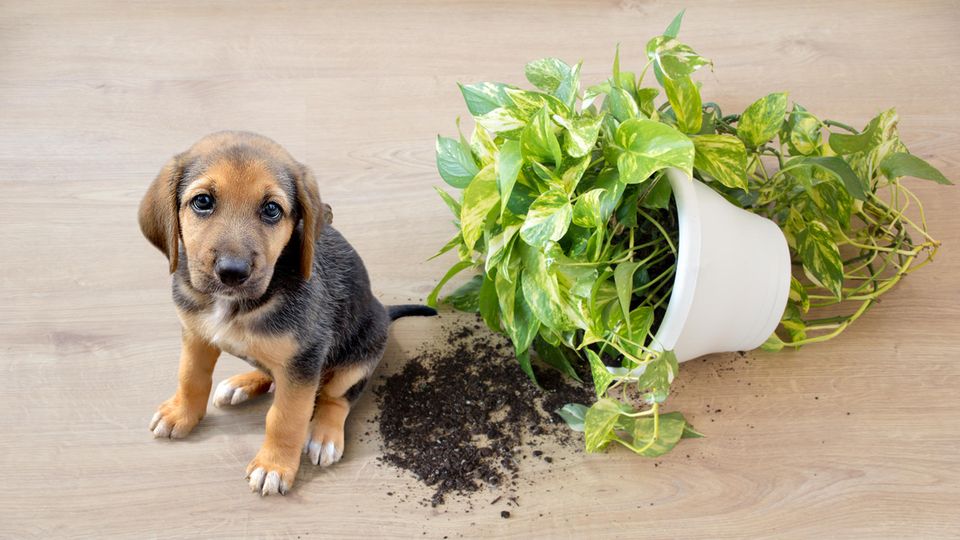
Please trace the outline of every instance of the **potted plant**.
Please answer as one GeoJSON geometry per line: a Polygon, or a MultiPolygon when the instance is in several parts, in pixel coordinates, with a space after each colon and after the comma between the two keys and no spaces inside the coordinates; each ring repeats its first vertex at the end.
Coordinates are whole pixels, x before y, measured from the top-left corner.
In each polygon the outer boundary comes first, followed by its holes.
{"type": "Polygon", "coordinates": [[[739,114],[725,115],[715,103],[704,103],[692,76],[710,62],[677,39],[682,12],[663,33],[646,43],[647,62],[639,74],[621,70],[618,47],[610,79],[580,91],[580,68],[551,57],[526,64],[525,75],[536,91],[490,82],[459,86],[475,123],[470,137],[437,138],[437,167],[446,183],[460,191],[456,196],[437,190],[453,214],[457,232],[437,255],[456,249],[459,258],[427,299],[435,305],[442,286],[467,268],[479,273],[444,300],[460,309],[479,312],[490,329],[510,336],[521,367],[533,379],[530,355],[574,378],[573,362],[588,362],[598,400],[591,405],[569,404],[560,413],[573,428],[584,431],[587,451],[599,451],[614,441],[644,456],[662,455],[685,436],[699,436],[678,412],[661,411],[678,368],[678,358],[761,344],[770,351],[826,340],[839,334],[906,274],[930,260],[939,245],[928,233],[919,199],[900,181],[905,175],[950,184],[939,171],[909,152],[897,136],[895,111],[883,111],[862,130],[817,117],[796,103],[788,112],[786,93],[766,95],[739,114]],[[723,320],[749,321],[750,336],[737,336],[723,320]],[[711,317],[719,333],[703,335],[711,317]],[[694,241],[693,215],[704,233],[694,241]],[[916,219],[906,215],[911,204],[919,208],[916,219]],[[726,262],[726,266],[702,265],[705,260],[726,262]]]}

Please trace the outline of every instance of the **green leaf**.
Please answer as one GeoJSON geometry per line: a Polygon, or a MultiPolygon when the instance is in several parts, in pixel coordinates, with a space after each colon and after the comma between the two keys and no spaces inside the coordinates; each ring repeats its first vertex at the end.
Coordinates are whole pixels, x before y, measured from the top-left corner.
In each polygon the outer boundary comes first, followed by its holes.
{"type": "Polygon", "coordinates": [[[535,385],[539,386],[539,384],[532,368],[530,356],[530,351],[529,346],[522,351],[517,351],[516,356],[521,369],[535,385]]]}
{"type": "Polygon", "coordinates": [[[559,240],[565,233],[571,222],[573,210],[568,196],[562,189],[554,188],[543,193],[531,204],[520,232],[521,238],[529,245],[543,248],[548,242],[559,240]]]}
{"type": "Polygon", "coordinates": [[[666,414],[660,414],[658,422],[659,427],[656,439],[650,444],[654,434],[654,427],[655,419],[651,417],[639,417],[634,420],[632,435],[634,439],[633,446],[644,450],[638,453],[646,457],[655,457],[663,455],[670,451],[677,443],[683,435],[686,422],[682,414],[678,412],[674,412],[666,414]]]}
{"type": "Polygon", "coordinates": [[[500,314],[499,301],[495,286],[495,274],[491,275],[483,275],[482,284],[479,291],[478,305],[480,313],[484,321],[491,330],[495,332],[501,332],[499,312],[500,314]]]}
{"type": "Polygon", "coordinates": [[[582,227],[593,228],[597,227],[606,223],[601,216],[601,197],[607,192],[603,189],[594,189],[580,195],[573,209],[573,223],[582,227]]]}
{"type": "Polygon", "coordinates": [[[507,106],[512,103],[507,96],[504,90],[510,86],[499,83],[485,82],[473,84],[458,84],[465,101],[468,109],[473,116],[479,116],[487,114],[497,108],[507,106]]]}
{"type": "Polygon", "coordinates": [[[437,298],[441,289],[449,280],[464,269],[474,266],[473,262],[467,261],[460,261],[452,266],[437,284],[428,296],[426,300],[427,305],[436,308],[437,306],[437,298]]]}
{"type": "Polygon", "coordinates": [[[585,432],[585,419],[588,409],[585,405],[574,403],[568,403],[556,412],[567,424],[573,431],[581,432],[585,432]]]}
{"type": "Polygon", "coordinates": [[[530,122],[523,130],[520,137],[520,143],[521,153],[525,159],[542,163],[553,163],[559,165],[562,159],[561,151],[558,140],[554,131],[548,108],[545,106],[532,118],[530,122]]]}
{"type": "Polygon", "coordinates": [[[486,216],[497,203],[499,198],[497,183],[493,166],[489,165],[478,173],[465,189],[461,212],[461,227],[464,243],[468,249],[472,250],[483,232],[486,216]]]}
{"type": "Polygon", "coordinates": [[[624,318],[627,322],[628,330],[630,327],[629,317],[630,309],[630,303],[633,293],[633,277],[634,273],[639,266],[639,262],[624,262],[617,265],[614,271],[614,279],[620,306],[624,318]]]}
{"type": "MultiPolygon", "coordinates": [[[[660,173],[655,180],[647,184],[649,187],[643,192],[642,199],[639,200],[639,205],[645,208],[658,209],[668,209],[672,194],[672,188],[667,178],[660,173]]],[[[636,226],[636,216],[634,212],[632,220],[620,221],[625,226],[632,227],[636,226]]]]}
{"type": "Polygon", "coordinates": [[[828,228],[821,222],[814,220],[803,220],[798,229],[793,231],[797,242],[797,251],[808,275],[819,285],[827,289],[840,299],[842,291],[844,277],[842,260],[837,245],[833,240],[828,228]]]}
{"type": "Polygon", "coordinates": [[[783,349],[785,344],[774,332],[760,347],[762,350],[770,352],[777,352],[783,349]]]}
{"type": "Polygon", "coordinates": [[[631,94],[622,88],[611,88],[605,101],[605,105],[616,120],[622,122],[640,116],[639,107],[637,103],[631,94]]]}
{"type": "Polygon", "coordinates": [[[705,435],[696,430],[691,426],[688,423],[684,425],[682,436],[681,435],[681,439],[692,438],[704,438],[705,435]]]}
{"type": "Polygon", "coordinates": [[[520,183],[516,183],[512,191],[509,200],[507,203],[507,210],[515,216],[524,216],[528,211],[530,206],[539,194],[528,187],[520,183]]]}
{"type": "Polygon", "coordinates": [[[534,343],[534,349],[541,361],[568,377],[582,382],[578,375],[571,364],[564,350],[559,347],[552,345],[541,339],[537,339],[534,343]]]}
{"type": "Polygon", "coordinates": [[[569,323],[564,316],[556,276],[548,267],[545,255],[537,248],[525,247],[522,251],[523,259],[523,270],[521,276],[521,283],[523,294],[531,311],[537,319],[546,326],[557,331],[565,330],[569,323]]]}
{"type": "Polygon", "coordinates": [[[845,155],[849,154],[866,153],[876,149],[886,140],[896,139],[896,125],[899,117],[893,108],[882,112],[872,119],[859,134],[831,133],[829,140],[829,145],[836,153],[845,155]]]}
{"type": "Polygon", "coordinates": [[[513,103],[513,108],[519,112],[521,117],[530,119],[542,109],[546,107],[550,114],[558,114],[562,116],[567,116],[570,112],[568,106],[555,96],[546,93],[523,90],[515,88],[508,88],[504,91],[513,103]]]}
{"type": "Polygon", "coordinates": [[[454,292],[444,298],[443,302],[449,304],[460,311],[477,313],[479,310],[479,297],[480,289],[484,279],[483,275],[480,274],[475,276],[455,290],[454,292]]]}
{"type": "Polygon", "coordinates": [[[747,191],[748,187],[746,174],[747,154],[743,142],[736,137],[729,135],[698,135],[692,139],[696,150],[694,165],[697,169],[716,180],[727,187],[747,191]]]}
{"type": "Polygon", "coordinates": [[[676,376],[679,370],[679,365],[676,357],[674,351],[663,351],[648,361],[646,365],[640,367],[644,370],[639,376],[637,383],[638,388],[654,389],[661,390],[667,390],[676,376]]]}
{"type": "Polygon", "coordinates": [[[622,411],[616,401],[609,398],[603,398],[594,403],[587,411],[584,417],[585,444],[587,452],[598,452],[604,449],[615,436],[614,427],[622,411]]]}
{"type": "Polygon", "coordinates": [[[555,96],[570,108],[579,90],[579,75],[581,64],[579,63],[573,68],[558,58],[545,58],[528,63],[525,68],[526,78],[536,87],[555,96]]]}
{"type": "Polygon", "coordinates": [[[641,182],[649,178],[652,173],[668,167],[675,167],[682,170],[688,174],[692,174],[695,151],[693,142],[689,138],[672,127],[653,120],[635,119],[621,123],[616,133],[616,140],[624,149],[618,160],[618,168],[621,179],[628,184],[641,182]]]}
{"type": "Polygon", "coordinates": [[[664,77],[662,83],[666,95],[676,117],[678,127],[683,133],[694,134],[700,132],[702,121],[702,106],[700,92],[696,85],[689,76],[680,76],[676,77],[664,77]]]}
{"type": "Polygon", "coordinates": [[[642,114],[647,117],[654,118],[656,107],[654,101],[660,92],[658,88],[641,88],[637,90],[637,103],[642,114]]]}
{"type": "Polygon", "coordinates": [[[677,14],[665,31],[663,35],[669,38],[677,38],[685,11],[685,8],[677,14]]]}
{"type": "Polygon", "coordinates": [[[844,159],[838,156],[825,156],[823,157],[806,157],[802,159],[802,163],[808,163],[831,173],[841,180],[847,191],[854,198],[860,200],[866,200],[866,192],[869,188],[866,181],[858,176],[844,159]]]}
{"type": "Polygon", "coordinates": [[[693,49],[674,38],[666,35],[655,37],[648,41],[646,48],[648,58],[653,62],[655,70],[669,78],[689,76],[699,68],[710,64],[710,61],[698,55],[693,49]]]}
{"type": "Polygon", "coordinates": [[[520,142],[513,140],[508,140],[503,143],[496,158],[496,171],[498,191],[500,195],[501,211],[501,216],[506,208],[511,195],[522,165],[522,159],[520,147],[520,142]]]}
{"type": "Polygon", "coordinates": [[[525,67],[525,75],[528,81],[538,88],[546,92],[551,93],[555,92],[560,86],[565,78],[571,70],[570,66],[561,60],[556,58],[544,58],[527,63],[525,67]]]}
{"type": "Polygon", "coordinates": [[[607,369],[599,357],[593,350],[587,348],[585,349],[591,370],[591,374],[593,381],[596,394],[598,398],[602,397],[606,390],[613,381],[614,377],[607,369]]]}
{"type": "Polygon", "coordinates": [[[750,148],[756,148],[765,144],[777,134],[783,124],[787,105],[787,93],[773,93],[751,104],[742,114],[737,127],[737,136],[750,148]]]}
{"type": "MultiPolygon", "coordinates": [[[[515,348],[519,354],[528,350],[540,327],[540,323],[532,311],[523,294],[515,295],[514,317],[513,324],[507,329],[515,348]]],[[[521,276],[522,281],[522,271],[521,276]]]]}
{"type": "Polygon", "coordinates": [[[561,176],[561,184],[566,193],[573,194],[584,174],[589,166],[591,161],[589,156],[585,156],[574,162],[565,170],[561,176]]]}
{"type": "Polygon", "coordinates": [[[599,223],[607,223],[615,210],[620,203],[626,187],[624,183],[620,180],[619,173],[616,168],[608,168],[601,171],[594,183],[594,187],[605,190],[600,197],[599,218],[599,223]]]}
{"type": "Polygon", "coordinates": [[[429,260],[434,259],[456,247],[460,246],[462,243],[462,237],[459,232],[449,241],[435,254],[428,259],[429,260]]]}
{"type": "Polygon", "coordinates": [[[596,143],[603,118],[602,116],[581,116],[568,119],[555,115],[552,119],[565,128],[564,144],[564,148],[569,155],[574,158],[578,158],[589,155],[596,143]]]}
{"type": "Polygon", "coordinates": [[[442,189],[438,187],[434,186],[435,190],[451,211],[455,217],[459,220],[461,212],[461,206],[459,202],[455,200],[452,196],[442,189]]]}
{"type": "Polygon", "coordinates": [[[512,241],[520,228],[520,224],[513,224],[505,227],[498,233],[491,236],[487,242],[487,249],[485,265],[485,271],[489,273],[491,269],[497,266],[506,256],[512,248],[512,241]]]}
{"type": "Polygon", "coordinates": [[[527,125],[529,119],[525,117],[518,111],[512,108],[503,107],[499,107],[479,116],[475,117],[475,121],[486,130],[501,135],[505,137],[514,138],[518,137],[521,129],[527,125]]]}
{"type": "Polygon", "coordinates": [[[518,275],[510,275],[509,267],[501,266],[497,272],[494,279],[495,288],[500,306],[500,319],[504,325],[507,336],[512,336],[514,331],[515,321],[516,291],[519,284],[517,282],[518,275]]]}
{"type": "Polygon", "coordinates": [[[822,136],[821,131],[822,123],[802,106],[795,104],[784,126],[784,131],[781,135],[781,141],[786,143],[794,155],[813,155],[819,150],[822,136]]]}
{"type": "Polygon", "coordinates": [[[810,302],[808,294],[804,286],[795,277],[791,277],[791,283],[789,295],[790,300],[797,303],[803,313],[806,313],[810,307],[810,302]]]}
{"type": "Polygon", "coordinates": [[[438,136],[436,143],[436,161],[438,170],[442,178],[451,186],[462,189],[472,180],[479,170],[470,149],[454,139],[438,136]]]}
{"type": "Polygon", "coordinates": [[[649,333],[654,321],[654,309],[649,306],[641,306],[631,311],[627,320],[629,321],[630,335],[631,340],[637,343],[645,343],[647,339],[647,334],[649,333]]]}
{"type": "Polygon", "coordinates": [[[922,159],[906,152],[896,152],[886,156],[882,161],[880,165],[881,172],[890,180],[905,176],[934,181],[939,184],[946,185],[954,185],[941,172],[922,159]]]}

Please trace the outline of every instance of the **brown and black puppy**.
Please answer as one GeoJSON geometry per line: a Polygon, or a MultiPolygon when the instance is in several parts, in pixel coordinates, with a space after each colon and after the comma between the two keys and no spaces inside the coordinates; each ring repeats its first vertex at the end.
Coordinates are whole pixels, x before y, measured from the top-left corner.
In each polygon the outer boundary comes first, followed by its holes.
{"type": "Polygon", "coordinates": [[[275,388],[275,398],[267,416],[265,442],[246,469],[251,489],[264,495],[289,491],[294,481],[303,449],[313,463],[326,466],[340,460],[344,449],[344,423],[353,400],[357,398],[385,350],[389,321],[407,315],[432,315],[436,312],[424,306],[383,306],[373,295],[362,259],[331,225],[330,208],[321,202],[315,177],[274,141],[250,132],[219,132],[206,137],[168,162],[153,182],[140,205],[139,220],[143,235],[168,257],[173,278],[173,296],[182,327],[182,344],[177,391],[161,405],[148,426],[156,437],[184,438],[205,414],[215,364],[222,350],[248,361],[256,370],[220,382],[214,397],[215,406],[235,405],[275,388]]]}

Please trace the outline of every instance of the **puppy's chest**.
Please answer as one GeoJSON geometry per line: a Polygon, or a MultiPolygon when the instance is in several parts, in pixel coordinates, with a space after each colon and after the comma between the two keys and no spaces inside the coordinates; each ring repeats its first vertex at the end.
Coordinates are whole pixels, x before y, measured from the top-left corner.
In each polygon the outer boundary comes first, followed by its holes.
{"type": "Polygon", "coordinates": [[[253,328],[253,323],[257,317],[251,314],[237,314],[235,306],[230,301],[218,300],[209,308],[199,313],[193,320],[197,328],[209,342],[224,351],[252,363],[257,367],[272,369],[285,365],[298,351],[297,341],[290,335],[267,335],[253,328]]]}
{"type": "Polygon", "coordinates": [[[201,314],[198,321],[204,335],[212,344],[229,353],[239,357],[249,357],[249,345],[248,340],[249,326],[243,318],[236,316],[234,307],[229,301],[217,300],[212,307],[201,314]]]}

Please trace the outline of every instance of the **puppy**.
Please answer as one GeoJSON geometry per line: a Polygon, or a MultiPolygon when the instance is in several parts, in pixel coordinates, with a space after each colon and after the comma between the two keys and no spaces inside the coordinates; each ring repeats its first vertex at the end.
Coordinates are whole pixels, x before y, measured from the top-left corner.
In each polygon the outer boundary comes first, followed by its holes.
{"type": "Polygon", "coordinates": [[[222,350],[245,360],[257,369],[225,380],[218,385],[213,402],[218,406],[235,405],[275,389],[275,397],[267,415],[265,442],[247,468],[250,489],[263,495],[287,492],[293,485],[302,450],[315,465],[327,466],[341,459],[344,449],[344,423],[351,406],[384,353],[389,322],[406,315],[436,315],[435,311],[425,306],[409,305],[384,307],[372,294],[367,273],[359,255],[331,225],[330,207],[321,202],[317,184],[309,169],[293,159],[281,146],[266,137],[244,132],[220,132],[209,135],[169,161],[150,186],[139,208],[139,223],[144,236],[168,257],[174,303],[183,329],[177,392],[159,406],[148,427],[156,437],[185,438],[205,414],[215,364],[222,350]]]}

